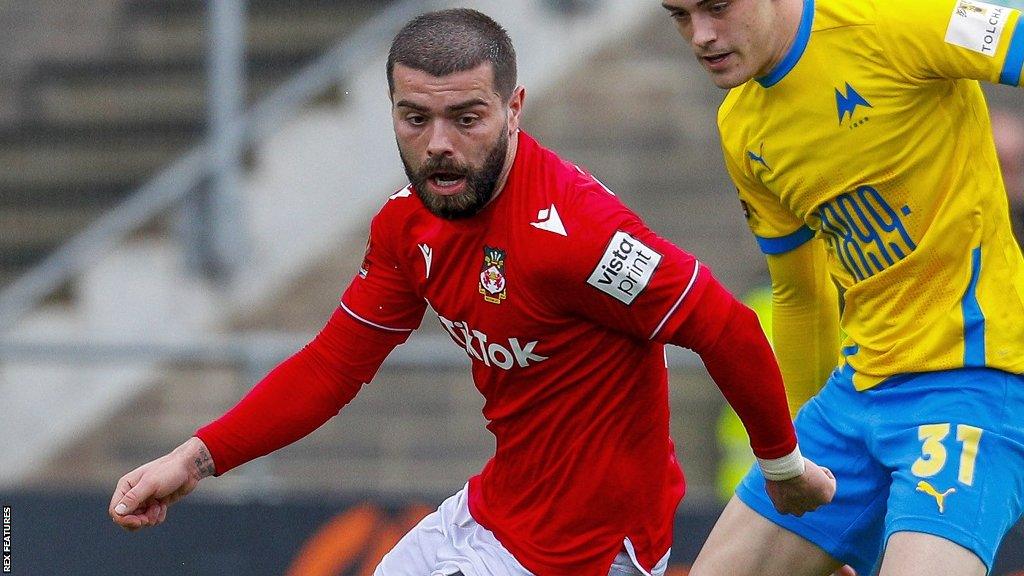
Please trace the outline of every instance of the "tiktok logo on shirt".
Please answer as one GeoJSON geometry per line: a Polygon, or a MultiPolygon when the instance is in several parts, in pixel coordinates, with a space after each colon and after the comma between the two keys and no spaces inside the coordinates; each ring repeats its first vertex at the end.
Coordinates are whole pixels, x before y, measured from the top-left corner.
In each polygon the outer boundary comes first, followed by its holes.
{"type": "Polygon", "coordinates": [[[538,363],[548,359],[548,357],[533,353],[539,341],[531,341],[524,344],[516,338],[510,338],[505,345],[494,342],[489,342],[488,336],[484,333],[471,328],[467,321],[452,321],[438,314],[438,318],[455,343],[464,349],[469,357],[486,365],[508,370],[516,366],[523,368],[531,367],[531,362],[538,363]]]}

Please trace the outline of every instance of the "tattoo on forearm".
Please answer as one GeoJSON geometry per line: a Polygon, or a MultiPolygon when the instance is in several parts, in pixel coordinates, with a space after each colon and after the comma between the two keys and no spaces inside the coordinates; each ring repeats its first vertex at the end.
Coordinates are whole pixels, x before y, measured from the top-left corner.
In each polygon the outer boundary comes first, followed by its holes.
{"type": "Polygon", "coordinates": [[[212,457],[206,448],[202,447],[199,452],[194,461],[200,478],[215,475],[215,466],[212,457]]]}

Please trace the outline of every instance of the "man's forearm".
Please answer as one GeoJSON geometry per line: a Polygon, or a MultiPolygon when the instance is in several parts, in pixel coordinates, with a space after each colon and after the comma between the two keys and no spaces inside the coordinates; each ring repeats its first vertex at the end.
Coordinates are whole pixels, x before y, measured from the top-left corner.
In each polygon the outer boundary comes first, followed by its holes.
{"type": "Polygon", "coordinates": [[[839,345],[839,312],[837,291],[826,269],[826,252],[818,241],[811,241],[789,253],[768,257],[768,264],[773,280],[773,301],[772,334],[775,350],[784,379],[790,411],[794,415],[824,385],[836,363],[839,345]]]}
{"type": "Polygon", "coordinates": [[[203,441],[197,437],[193,437],[187,442],[193,442],[198,444],[198,449],[191,460],[194,466],[193,471],[198,479],[214,475],[216,470],[213,459],[208,449],[203,441]]]}
{"type": "Polygon", "coordinates": [[[214,460],[203,440],[197,437],[193,436],[173,450],[170,455],[173,457],[182,459],[186,464],[186,468],[190,477],[198,481],[206,477],[214,475],[216,471],[214,460]]]}
{"type": "Polygon", "coordinates": [[[790,455],[796,449],[796,437],[790,420],[780,373],[771,348],[754,313],[736,299],[716,281],[712,279],[701,293],[699,302],[686,320],[672,337],[671,343],[691,348],[700,355],[710,375],[739,416],[751,439],[752,448],[758,458],[770,460],[790,455]]]}
{"type": "Polygon", "coordinates": [[[405,333],[388,333],[367,326],[353,319],[343,311],[338,311],[310,344],[275,368],[236,405],[222,417],[197,431],[196,436],[203,441],[212,460],[203,463],[207,471],[215,460],[216,474],[221,474],[241,464],[274,451],[306,436],[338,413],[373,376],[389,352],[408,337],[405,333]]]}

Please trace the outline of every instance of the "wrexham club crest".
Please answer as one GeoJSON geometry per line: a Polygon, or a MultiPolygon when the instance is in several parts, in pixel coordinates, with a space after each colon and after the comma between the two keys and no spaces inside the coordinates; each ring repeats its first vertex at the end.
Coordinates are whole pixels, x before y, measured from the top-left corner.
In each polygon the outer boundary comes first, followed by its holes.
{"type": "Polygon", "coordinates": [[[485,301],[498,304],[506,298],[505,255],[505,250],[485,246],[483,264],[480,275],[479,291],[484,297],[485,301]]]}

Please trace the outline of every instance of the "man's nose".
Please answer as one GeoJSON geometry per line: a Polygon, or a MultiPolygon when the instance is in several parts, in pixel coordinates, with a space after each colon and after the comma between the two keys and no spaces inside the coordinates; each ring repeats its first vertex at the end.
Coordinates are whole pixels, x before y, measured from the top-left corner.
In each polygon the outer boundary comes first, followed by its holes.
{"type": "Polygon", "coordinates": [[[431,130],[427,150],[428,157],[447,156],[452,156],[454,152],[453,144],[450,132],[451,128],[447,122],[443,121],[437,121],[431,124],[431,130]]]}
{"type": "Polygon", "coordinates": [[[691,16],[691,24],[692,34],[691,41],[694,46],[700,48],[707,48],[711,44],[717,40],[717,33],[713,19],[698,13],[691,16]]]}

